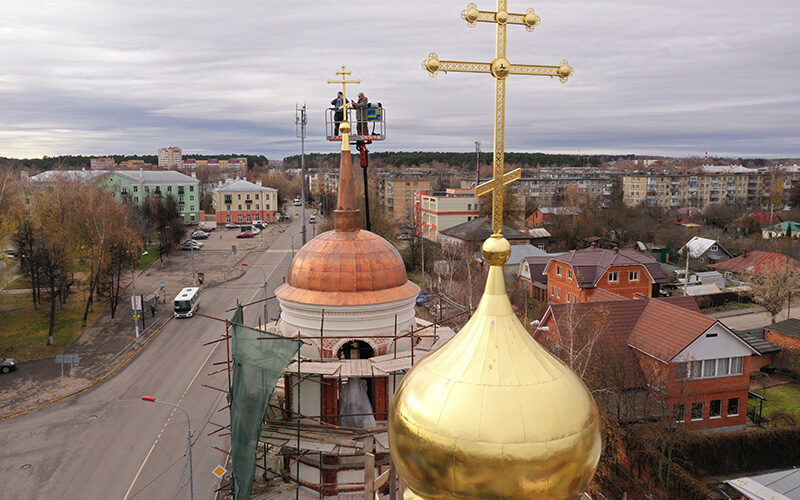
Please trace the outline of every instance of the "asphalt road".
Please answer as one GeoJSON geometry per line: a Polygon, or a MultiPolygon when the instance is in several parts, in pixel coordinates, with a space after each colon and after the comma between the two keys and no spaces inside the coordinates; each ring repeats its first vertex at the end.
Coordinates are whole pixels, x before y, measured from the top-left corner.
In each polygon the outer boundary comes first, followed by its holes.
{"type": "MultiPolygon", "coordinates": [[[[174,408],[141,401],[141,395],[151,395],[162,401],[181,404],[190,414],[193,439],[194,492],[197,499],[212,498],[219,482],[212,472],[216,465],[225,465],[227,456],[211,446],[229,450],[229,437],[207,436],[209,432],[229,423],[227,410],[217,411],[226,405],[224,393],[200,386],[206,384],[222,388],[227,386],[225,373],[207,375],[221,367],[226,355],[224,341],[206,347],[201,344],[218,338],[224,331],[224,324],[213,320],[196,316],[188,319],[172,319],[132,362],[107,381],[81,394],[31,413],[0,422],[0,499],[162,499],[189,498],[189,477],[186,457],[187,425],[183,412],[174,408]]],[[[263,271],[267,275],[269,295],[282,282],[291,261],[290,235],[300,231],[300,221],[296,219],[268,250],[249,254],[246,274],[237,280],[203,291],[198,312],[228,319],[237,300],[242,304],[263,298],[263,271]]],[[[249,324],[255,324],[264,307],[260,304],[246,308],[245,320],[249,324]]],[[[270,302],[270,317],[277,315],[277,302],[270,302]]],[[[300,236],[295,236],[295,250],[300,243],[300,236]]]]}

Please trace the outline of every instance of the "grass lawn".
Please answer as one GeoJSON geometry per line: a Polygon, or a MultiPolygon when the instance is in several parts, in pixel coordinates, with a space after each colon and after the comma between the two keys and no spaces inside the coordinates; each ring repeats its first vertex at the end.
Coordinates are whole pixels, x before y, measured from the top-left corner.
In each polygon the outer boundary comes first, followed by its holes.
{"type": "Polygon", "coordinates": [[[21,294],[0,294],[0,309],[16,308],[29,307],[33,307],[32,298],[30,293],[25,293],[21,294]]]}
{"type": "Polygon", "coordinates": [[[145,254],[140,257],[139,265],[137,266],[137,270],[143,270],[155,260],[158,258],[158,249],[152,248],[147,250],[145,254]]]}
{"type": "MultiPolygon", "coordinates": [[[[49,327],[49,304],[42,304],[38,310],[0,311],[0,356],[14,358],[20,361],[51,357],[67,350],[81,332],[81,323],[83,308],[80,297],[73,296],[64,308],[56,310],[56,323],[54,331],[54,345],[46,346],[49,327]]],[[[0,295],[0,307],[10,307],[9,302],[30,306],[31,302],[30,295],[0,295]]],[[[89,318],[90,322],[99,314],[105,311],[105,304],[95,304],[95,313],[90,313],[89,318]]]]}
{"type": "MultiPolygon", "coordinates": [[[[800,420],[800,382],[793,381],[788,384],[769,388],[756,390],[755,392],[765,397],[762,415],[768,418],[774,413],[780,411],[790,413],[794,415],[800,420]]],[[[758,408],[759,402],[755,399],[749,399],[748,403],[750,408],[758,408]]]]}
{"type": "Polygon", "coordinates": [[[27,277],[23,276],[19,276],[11,282],[5,288],[11,290],[18,289],[28,289],[31,287],[30,282],[27,277]]]}

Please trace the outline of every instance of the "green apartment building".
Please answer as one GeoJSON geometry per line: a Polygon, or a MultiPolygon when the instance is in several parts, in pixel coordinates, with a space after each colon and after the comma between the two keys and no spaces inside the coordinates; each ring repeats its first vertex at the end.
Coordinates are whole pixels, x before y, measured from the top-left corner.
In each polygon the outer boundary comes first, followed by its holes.
{"type": "Polygon", "coordinates": [[[176,171],[147,171],[143,170],[135,171],[110,171],[105,176],[105,182],[116,200],[130,202],[137,205],[142,205],[147,197],[152,195],[171,196],[175,198],[185,222],[195,224],[200,222],[200,184],[194,175],[188,176],[176,171]]]}

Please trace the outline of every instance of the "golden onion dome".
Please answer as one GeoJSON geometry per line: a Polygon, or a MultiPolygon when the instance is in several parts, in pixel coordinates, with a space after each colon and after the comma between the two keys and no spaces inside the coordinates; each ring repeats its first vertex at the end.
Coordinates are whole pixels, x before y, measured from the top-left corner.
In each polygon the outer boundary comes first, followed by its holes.
{"type": "Polygon", "coordinates": [[[600,456],[601,444],[598,412],[590,393],[579,377],[532,338],[514,314],[505,289],[502,266],[511,247],[501,235],[493,235],[484,245],[484,253],[491,265],[483,297],[474,315],[455,337],[414,366],[404,378],[392,402],[389,419],[389,432],[391,455],[400,475],[408,486],[406,499],[463,499],[492,498],[515,499],[575,499],[583,493],[594,475],[600,456]]]}

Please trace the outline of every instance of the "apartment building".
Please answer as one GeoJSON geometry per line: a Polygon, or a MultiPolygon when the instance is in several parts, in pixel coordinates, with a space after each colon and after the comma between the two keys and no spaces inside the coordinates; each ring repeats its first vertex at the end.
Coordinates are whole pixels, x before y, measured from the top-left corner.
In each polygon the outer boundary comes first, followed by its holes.
{"type": "Polygon", "coordinates": [[[415,193],[420,190],[427,190],[431,188],[431,183],[430,178],[423,175],[405,174],[388,174],[380,181],[379,188],[379,199],[393,218],[399,221],[411,221],[414,215],[415,193]]]}
{"type": "Polygon", "coordinates": [[[144,170],[134,171],[117,171],[107,173],[106,182],[115,199],[119,201],[142,205],[148,196],[171,196],[176,200],[181,215],[187,224],[200,222],[200,200],[201,196],[199,182],[194,175],[188,176],[176,171],[164,171],[160,170],[148,171],[144,170]]]}
{"type": "Polygon", "coordinates": [[[116,168],[116,163],[113,157],[96,157],[90,159],[90,168],[94,170],[110,170],[116,168]]]}
{"type": "Polygon", "coordinates": [[[217,159],[216,158],[206,159],[187,158],[183,160],[183,167],[192,170],[198,167],[207,167],[218,168],[224,170],[238,170],[243,173],[247,168],[247,158],[217,159]]]}
{"type": "Polygon", "coordinates": [[[677,174],[648,173],[646,174],[627,174],[622,176],[622,185],[624,200],[627,205],[634,206],[644,203],[650,205],[670,207],[692,206],[702,208],[711,204],[734,204],[758,207],[769,194],[764,175],[759,173],[717,173],[677,174]]]}
{"type": "Polygon", "coordinates": [[[308,174],[309,190],[312,196],[319,196],[328,193],[336,193],[338,189],[339,174],[338,170],[331,170],[329,171],[318,171],[308,174]]]}
{"type": "Polygon", "coordinates": [[[275,222],[275,215],[278,210],[278,189],[263,186],[261,180],[250,182],[244,179],[234,179],[224,183],[220,182],[214,192],[213,199],[218,224],[227,223],[244,223],[259,220],[275,222]]]}
{"type": "Polygon", "coordinates": [[[416,192],[416,198],[414,208],[416,225],[418,233],[429,235],[465,222],[470,221],[479,216],[479,200],[475,195],[473,189],[457,189],[449,188],[443,192],[435,192],[428,190],[420,190],[416,192]]]}
{"type": "Polygon", "coordinates": [[[172,168],[179,168],[183,166],[182,157],[182,152],[181,148],[172,146],[168,147],[163,147],[158,150],[158,164],[159,168],[169,169],[172,168]]]}
{"type": "MultiPolygon", "coordinates": [[[[518,194],[533,198],[539,206],[557,206],[562,202],[565,191],[570,187],[594,200],[601,200],[603,207],[608,205],[615,186],[619,184],[621,173],[614,171],[601,171],[554,169],[537,169],[525,173],[525,176],[514,182],[514,187],[518,194]]],[[[474,185],[474,178],[466,178],[461,180],[461,187],[466,188],[474,185]]]]}

